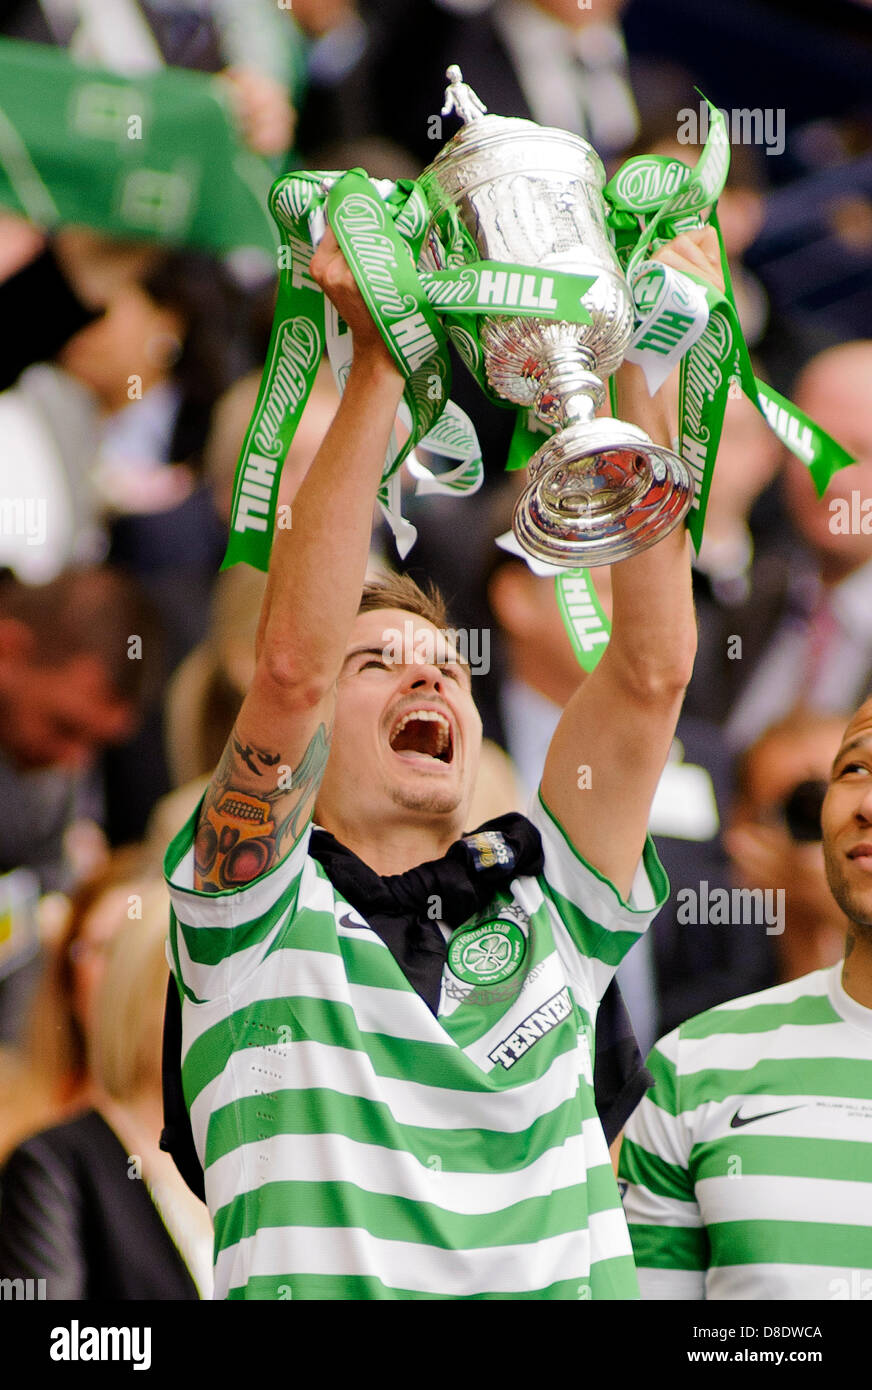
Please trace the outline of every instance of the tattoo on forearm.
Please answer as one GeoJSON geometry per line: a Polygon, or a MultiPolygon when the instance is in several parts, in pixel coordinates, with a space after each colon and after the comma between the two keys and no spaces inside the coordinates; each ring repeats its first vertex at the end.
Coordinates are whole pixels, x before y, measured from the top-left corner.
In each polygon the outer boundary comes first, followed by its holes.
{"type": "Polygon", "coordinates": [[[325,725],[321,724],[309,744],[298,767],[291,773],[291,786],[298,792],[298,800],[282,822],[277,836],[278,844],[282,843],[286,835],[290,835],[291,844],[296,840],[302,826],[303,812],[320,784],[329,754],[329,733],[325,725]]]}
{"type": "Polygon", "coordinates": [[[255,775],[259,776],[263,775],[263,769],[275,766],[280,761],[280,754],[270,754],[263,750],[254,748],[250,745],[243,746],[233,735],[233,744],[236,752],[255,775]],[[254,758],[264,765],[258,768],[255,763],[254,758]]]}
{"type": "Polygon", "coordinates": [[[202,806],[195,842],[196,887],[214,891],[243,885],[267,871],[279,861],[288,846],[296,841],[308,817],[323,775],[329,753],[331,731],[324,722],[317,728],[296,769],[283,764],[281,754],[241,742],[234,732],[215,771],[202,806]],[[262,779],[277,767],[280,773],[275,784],[258,786],[255,792],[242,787],[249,772],[262,779]]]}

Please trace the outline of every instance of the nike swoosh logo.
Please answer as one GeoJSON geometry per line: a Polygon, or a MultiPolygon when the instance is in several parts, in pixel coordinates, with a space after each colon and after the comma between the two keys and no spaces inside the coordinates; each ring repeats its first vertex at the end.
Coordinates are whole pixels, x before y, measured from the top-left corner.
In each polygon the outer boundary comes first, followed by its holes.
{"type": "Polygon", "coordinates": [[[362,920],[355,920],[350,913],[346,913],[338,920],[343,927],[357,929],[368,929],[368,924],[362,920]]]}
{"type": "Polygon", "coordinates": [[[740,1116],[741,1107],[738,1108],[730,1120],[730,1127],[735,1129],[751,1123],[792,1111],[804,1107],[801,1105],[784,1108],[769,1112],[764,1112],[749,1116],[740,1116]]]}

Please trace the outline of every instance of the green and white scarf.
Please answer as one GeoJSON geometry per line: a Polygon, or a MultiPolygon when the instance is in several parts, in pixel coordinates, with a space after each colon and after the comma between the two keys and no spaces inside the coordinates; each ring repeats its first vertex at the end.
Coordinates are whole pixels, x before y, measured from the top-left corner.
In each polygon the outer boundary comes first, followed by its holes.
{"type": "Polygon", "coordinates": [[[50,230],[66,224],[84,225],[118,236],[192,246],[221,254],[255,253],[267,266],[275,263],[275,235],[265,206],[273,174],[266,161],[245,148],[238,136],[224,82],[215,77],[170,67],[132,79],[98,67],[79,65],[61,48],[0,38],[0,204],[50,230]]]}

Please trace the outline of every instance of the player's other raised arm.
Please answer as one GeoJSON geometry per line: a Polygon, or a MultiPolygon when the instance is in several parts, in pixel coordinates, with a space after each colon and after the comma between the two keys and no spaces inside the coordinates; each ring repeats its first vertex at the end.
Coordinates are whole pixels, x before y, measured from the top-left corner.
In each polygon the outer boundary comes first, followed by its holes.
{"type": "MultiPolygon", "coordinates": [[[[651,548],[612,567],[612,636],[603,658],[567,704],[550,746],[542,781],[542,797],[579,854],[627,897],[642,853],[653,797],[670,749],[685,690],[691,675],[696,647],[696,628],[692,597],[689,537],[681,526],[651,548]],[[590,768],[590,778],[576,775],[582,764],[590,768]]],[[[640,367],[625,362],[617,377],[618,417],[644,428],[655,442],[670,447],[670,431],[662,391],[650,398],[640,367]]],[[[659,252],[657,258],[677,269],[696,273],[723,288],[715,230],[707,228],[680,236],[659,252]]]]}
{"type": "Polygon", "coordinates": [[[293,502],[292,528],[274,533],[268,580],[258,627],[255,674],[201,807],[195,851],[195,888],[210,891],[238,887],[272,868],[291,848],[309,821],[328,757],[337,679],[362,592],[370,541],[373,505],[403,384],[331,233],[327,233],[311,262],[312,273],[352,331],[355,349],[346,388],[333,422],[293,502]]]}

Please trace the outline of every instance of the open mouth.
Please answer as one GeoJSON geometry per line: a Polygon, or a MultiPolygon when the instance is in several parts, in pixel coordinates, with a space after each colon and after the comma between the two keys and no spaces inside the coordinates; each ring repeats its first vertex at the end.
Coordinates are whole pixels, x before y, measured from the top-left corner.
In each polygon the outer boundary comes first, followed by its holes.
{"type": "Polygon", "coordinates": [[[391,749],[398,754],[411,753],[448,764],[453,761],[453,738],[450,722],[444,715],[434,710],[419,709],[409,711],[400,718],[392,730],[389,741],[391,749]]]}

